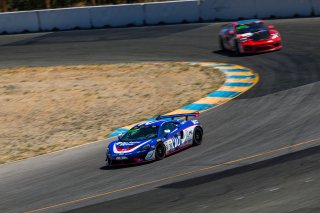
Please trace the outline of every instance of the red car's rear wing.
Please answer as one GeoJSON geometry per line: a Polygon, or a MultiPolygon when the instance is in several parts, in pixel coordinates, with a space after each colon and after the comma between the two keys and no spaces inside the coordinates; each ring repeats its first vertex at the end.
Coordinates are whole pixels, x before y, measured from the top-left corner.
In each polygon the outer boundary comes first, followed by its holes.
{"type": "Polygon", "coordinates": [[[176,118],[186,117],[185,118],[187,121],[189,117],[193,117],[198,118],[200,114],[199,112],[195,112],[195,113],[178,114],[168,115],[159,115],[157,118],[156,116],[156,120],[166,119],[170,119],[170,117],[173,121],[176,118]]]}

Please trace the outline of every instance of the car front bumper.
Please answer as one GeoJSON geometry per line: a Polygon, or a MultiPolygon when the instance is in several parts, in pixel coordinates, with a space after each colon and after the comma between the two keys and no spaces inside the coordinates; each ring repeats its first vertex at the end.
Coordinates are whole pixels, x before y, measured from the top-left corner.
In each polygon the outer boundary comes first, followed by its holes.
{"type": "Polygon", "coordinates": [[[275,41],[271,40],[268,41],[252,43],[247,43],[241,44],[241,45],[240,49],[241,53],[260,53],[274,51],[278,50],[282,48],[282,44],[280,40],[275,41]]]}
{"type": "Polygon", "coordinates": [[[111,165],[124,165],[137,164],[147,162],[154,160],[153,156],[153,152],[155,151],[144,151],[146,152],[139,153],[122,155],[112,154],[107,154],[106,161],[111,161],[111,165]]]}

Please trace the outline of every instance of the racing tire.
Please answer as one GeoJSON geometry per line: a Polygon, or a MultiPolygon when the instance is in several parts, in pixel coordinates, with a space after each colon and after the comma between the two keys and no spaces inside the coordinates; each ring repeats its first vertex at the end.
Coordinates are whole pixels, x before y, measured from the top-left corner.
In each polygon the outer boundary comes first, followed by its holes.
{"type": "Polygon", "coordinates": [[[223,41],[222,37],[219,37],[220,49],[223,51],[227,50],[226,49],[224,44],[223,41]]]}
{"type": "Polygon", "coordinates": [[[195,127],[193,135],[193,145],[196,146],[201,144],[202,142],[203,135],[203,131],[201,127],[197,126],[198,127],[195,127]]]}
{"type": "Polygon", "coordinates": [[[108,157],[107,156],[107,161],[106,165],[108,166],[112,166],[112,160],[108,157]]]}
{"type": "Polygon", "coordinates": [[[235,47],[235,54],[238,56],[242,55],[241,54],[239,47],[238,41],[235,41],[235,45],[234,43],[235,47]]]}
{"type": "Polygon", "coordinates": [[[166,149],[165,145],[161,142],[157,144],[155,148],[155,158],[156,160],[160,160],[164,159],[164,158],[166,154],[166,149]]]}

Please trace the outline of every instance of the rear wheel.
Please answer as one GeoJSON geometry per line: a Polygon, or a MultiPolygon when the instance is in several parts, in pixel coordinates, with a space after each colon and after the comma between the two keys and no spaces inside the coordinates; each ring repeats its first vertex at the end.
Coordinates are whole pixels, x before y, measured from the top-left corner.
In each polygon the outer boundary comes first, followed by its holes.
{"type": "Polygon", "coordinates": [[[202,143],[203,131],[201,127],[197,126],[198,127],[195,127],[193,135],[193,145],[196,146],[201,144],[202,143]]]}
{"type": "Polygon", "coordinates": [[[164,158],[166,153],[166,149],[165,145],[161,142],[157,144],[155,148],[155,156],[156,160],[162,160],[164,158]]]}

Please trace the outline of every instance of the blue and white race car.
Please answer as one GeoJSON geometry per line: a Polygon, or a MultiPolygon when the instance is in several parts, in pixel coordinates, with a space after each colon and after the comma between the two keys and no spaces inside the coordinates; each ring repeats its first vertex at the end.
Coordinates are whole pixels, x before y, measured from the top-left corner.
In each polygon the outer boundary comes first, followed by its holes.
{"type": "Polygon", "coordinates": [[[165,157],[193,145],[201,145],[203,134],[203,129],[197,119],[188,120],[189,117],[193,117],[197,118],[199,116],[199,112],[194,113],[184,114],[166,115],[158,116],[155,120],[142,123],[135,126],[123,135],[117,137],[119,138],[108,145],[106,156],[107,166],[115,165],[134,164],[157,160],[161,160],[165,157]],[[186,119],[180,119],[184,117],[186,119]]]}

